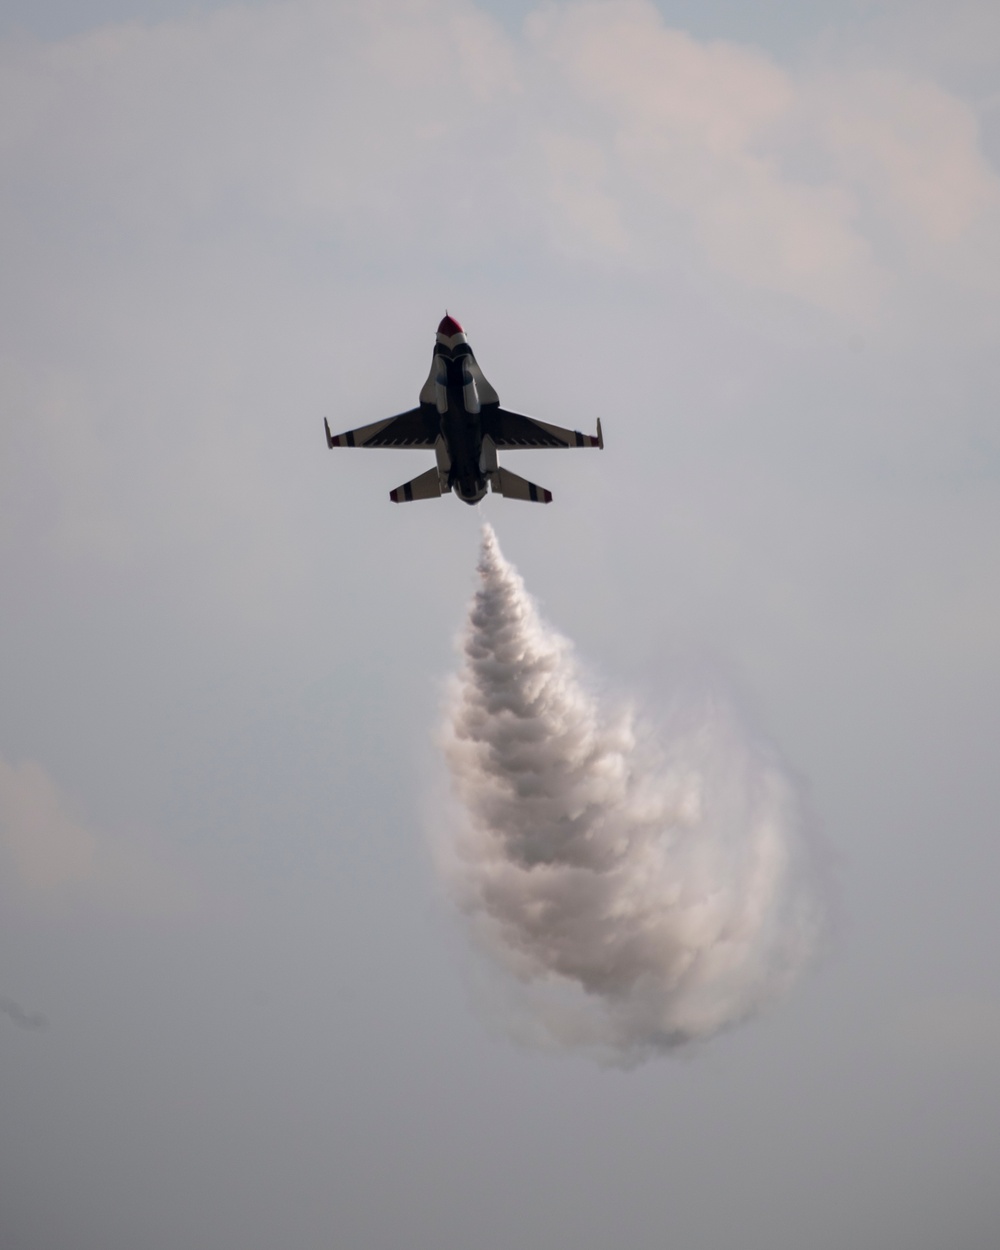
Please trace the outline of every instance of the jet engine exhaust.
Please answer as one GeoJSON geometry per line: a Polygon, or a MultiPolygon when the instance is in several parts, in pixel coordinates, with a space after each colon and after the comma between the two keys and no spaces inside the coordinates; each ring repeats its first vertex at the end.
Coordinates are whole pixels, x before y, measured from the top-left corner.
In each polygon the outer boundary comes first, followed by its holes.
{"type": "Polygon", "coordinates": [[[655,732],[632,705],[613,706],[587,689],[570,643],[542,620],[517,571],[504,558],[492,528],[484,526],[477,588],[463,639],[463,663],[450,695],[442,739],[457,805],[455,822],[438,849],[445,880],[480,944],[507,970],[518,1008],[514,1029],[543,1043],[590,1049],[609,1061],[627,1064],[703,1040],[744,1020],[788,989],[812,957],[824,928],[795,787],[771,752],[745,733],[732,709],[714,697],[669,718],[666,728],[655,732]]]}

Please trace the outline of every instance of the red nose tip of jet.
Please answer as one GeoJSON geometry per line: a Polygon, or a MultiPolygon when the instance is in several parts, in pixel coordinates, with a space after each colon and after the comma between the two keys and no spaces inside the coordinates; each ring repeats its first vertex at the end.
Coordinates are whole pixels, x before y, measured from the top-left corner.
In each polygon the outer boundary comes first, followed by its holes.
{"type": "Polygon", "coordinates": [[[460,324],[451,316],[446,314],[442,321],[440,322],[437,333],[446,337],[450,337],[464,332],[460,324]]]}

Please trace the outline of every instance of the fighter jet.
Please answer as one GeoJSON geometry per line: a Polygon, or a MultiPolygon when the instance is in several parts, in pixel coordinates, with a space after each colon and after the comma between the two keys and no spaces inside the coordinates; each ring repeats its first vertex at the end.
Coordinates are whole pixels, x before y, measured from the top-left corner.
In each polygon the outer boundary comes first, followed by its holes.
{"type": "Polygon", "coordinates": [[[542,503],[552,502],[552,492],[498,466],[497,451],[524,448],[604,447],[600,419],[596,436],[585,435],[501,408],[498,395],[482,373],[461,325],[447,313],[438,326],[430,373],[419,395],[419,406],[401,414],[333,436],[325,420],[327,447],[412,448],[434,450],[436,466],[390,492],[388,497],[396,503],[439,497],[453,491],[466,504],[477,504],[489,490],[509,498],[542,503]]]}

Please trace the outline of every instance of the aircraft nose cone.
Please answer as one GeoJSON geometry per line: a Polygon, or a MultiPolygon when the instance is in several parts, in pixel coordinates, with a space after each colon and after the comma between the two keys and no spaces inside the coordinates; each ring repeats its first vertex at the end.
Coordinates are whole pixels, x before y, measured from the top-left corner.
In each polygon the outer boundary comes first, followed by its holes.
{"type": "Polygon", "coordinates": [[[437,333],[449,337],[459,334],[464,333],[460,324],[447,313],[441,322],[440,322],[437,333]]]}

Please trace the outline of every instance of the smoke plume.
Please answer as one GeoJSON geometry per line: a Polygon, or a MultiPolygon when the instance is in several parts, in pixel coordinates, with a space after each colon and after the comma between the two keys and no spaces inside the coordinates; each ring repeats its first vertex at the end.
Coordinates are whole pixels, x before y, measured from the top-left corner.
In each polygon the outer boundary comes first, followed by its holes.
{"type": "Polygon", "coordinates": [[[463,640],[464,661],[450,698],[443,741],[459,810],[440,851],[449,886],[480,941],[514,976],[521,1004],[538,1033],[557,1043],[590,1047],[624,1063],[708,1037],[746,1018],[789,987],[812,955],[822,927],[821,909],[812,890],[796,790],[770,751],[747,736],[731,709],[715,696],[675,714],[655,732],[630,705],[610,706],[586,687],[569,643],[542,621],[516,570],[506,562],[490,527],[483,530],[480,577],[463,640]]]}

